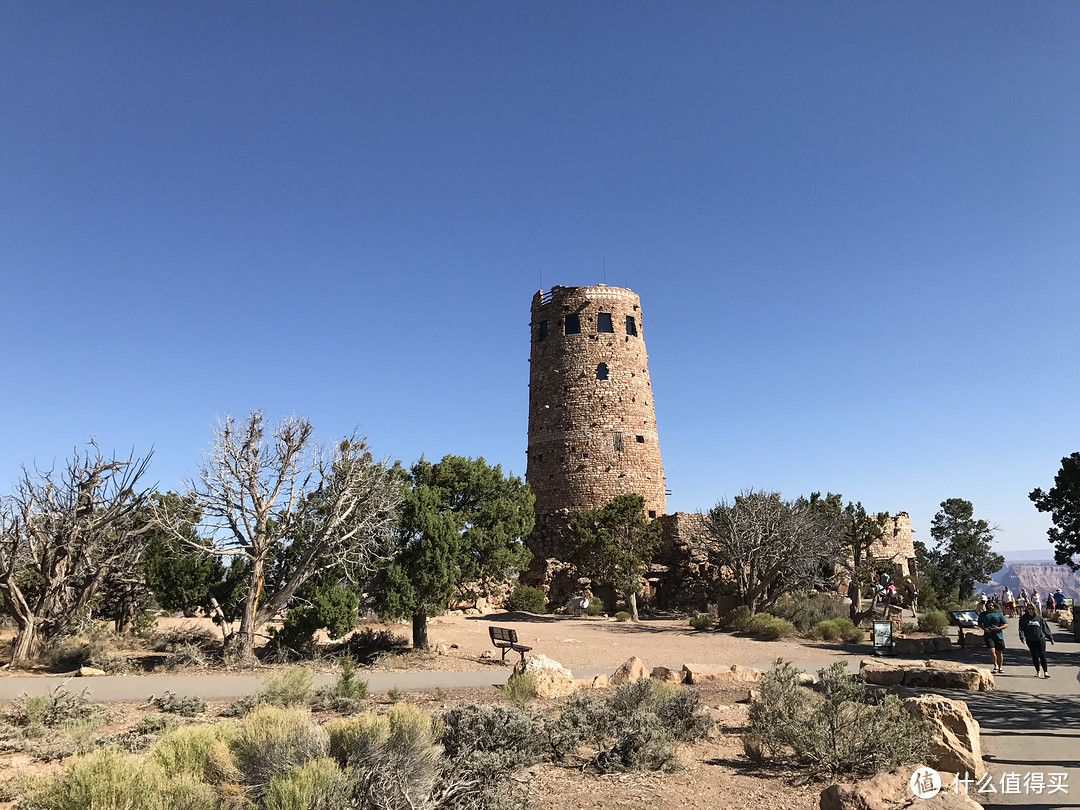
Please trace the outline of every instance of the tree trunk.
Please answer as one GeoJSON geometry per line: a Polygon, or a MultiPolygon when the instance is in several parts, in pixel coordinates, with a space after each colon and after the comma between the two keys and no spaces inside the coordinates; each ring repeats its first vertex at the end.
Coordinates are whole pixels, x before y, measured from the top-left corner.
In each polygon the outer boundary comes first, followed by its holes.
{"type": "Polygon", "coordinates": [[[414,613],[412,617],[412,627],[413,647],[417,650],[428,650],[429,646],[427,627],[427,618],[426,609],[420,608],[418,612],[414,613]]]}
{"type": "Polygon", "coordinates": [[[37,624],[32,620],[19,630],[15,642],[11,664],[12,668],[18,668],[30,664],[36,651],[38,639],[37,624]]]}
{"type": "Polygon", "coordinates": [[[257,628],[256,615],[259,594],[264,568],[264,562],[261,558],[252,561],[241,619],[240,628],[234,637],[230,640],[236,652],[245,659],[254,659],[255,634],[257,628]]]}
{"type": "Polygon", "coordinates": [[[636,593],[631,591],[627,596],[627,605],[633,621],[635,622],[639,621],[636,593]]]}

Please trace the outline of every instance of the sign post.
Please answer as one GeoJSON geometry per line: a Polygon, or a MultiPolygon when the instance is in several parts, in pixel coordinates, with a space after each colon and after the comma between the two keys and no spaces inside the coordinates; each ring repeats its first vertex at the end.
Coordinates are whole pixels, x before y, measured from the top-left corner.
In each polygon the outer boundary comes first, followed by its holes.
{"type": "Polygon", "coordinates": [[[873,621],[873,646],[875,655],[891,655],[893,644],[893,624],[889,621],[873,621]]]}

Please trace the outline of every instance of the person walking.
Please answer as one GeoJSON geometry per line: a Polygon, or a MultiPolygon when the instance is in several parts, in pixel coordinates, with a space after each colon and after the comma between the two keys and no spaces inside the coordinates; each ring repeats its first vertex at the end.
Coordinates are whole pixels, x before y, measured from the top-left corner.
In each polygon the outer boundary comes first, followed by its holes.
{"type": "Polygon", "coordinates": [[[1043,678],[1049,678],[1045,651],[1047,639],[1054,645],[1054,640],[1048,625],[1044,618],[1038,614],[1034,604],[1028,604],[1025,613],[1019,620],[1019,630],[1020,640],[1028,646],[1036,672],[1036,677],[1043,678]]]}
{"type": "Polygon", "coordinates": [[[1038,615],[1042,616],[1042,598],[1037,589],[1033,588],[1031,595],[1031,602],[1034,606],[1038,615]]]}
{"type": "Polygon", "coordinates": [[[1015,616],[1015,605],[1014,596],[1011,590],[1006,586],[1002,594],[1002,600],[1003,612],[1007,617],[1011,617],[1015,616]]]}
{"type": "Polygon", "coordinates": [[[910,579],[905,579],[905,594],[913,617],[917,617],[918,605],[918,598],[919,594],[914,582],[910,579]]]}
{"type": "Polygon", "coordinates": [[[990,653],[993,666],[992,674],[1003,674],[1004,630],[1009,626],[1003,614],[998,609],[998,605],[993,599],[986,604],[986,610],[979,616],[979,625],[984,629],[984,641],[990,653]]]}

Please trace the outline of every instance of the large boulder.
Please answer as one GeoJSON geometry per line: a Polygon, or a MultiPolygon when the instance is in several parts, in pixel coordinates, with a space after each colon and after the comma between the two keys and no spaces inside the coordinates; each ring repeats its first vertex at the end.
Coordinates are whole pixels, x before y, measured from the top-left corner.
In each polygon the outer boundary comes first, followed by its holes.
{"type": "Polygon", "coordinates": [[[601,689],[609,687],[609,680],[607,675],[603,674],[599,674],[591,676],[585,676],[575,679],[578,685],[579,689],[601,689]]]}
{"type": "Polygon", "coordinates": [[[678,670],[656,665],[652,670],[650,677],[667,683],[680,684],[685,681],[687,673],[683,670],[678,670]]]}
{"type": "Polygon", "coordinates": [[[982,757],[979,725],[964,702],[932,694],[925,694],[903,699],[904,706],[913,717],[925,720],[932,729],[932,740],[927,756],[927,764],[935,770],[969,774],[978,780],[987,772],[982,757]]]}
{"type": "Polygon", "coordinates": [[[911,776],[920,765],[910,765],[854,783],[835,784],[822,791],[819,800],[820,810],[899,810],[903,808],[924,808],[928,810],[982,810],[982,806],[967,795],[952,793],[948,786],[952,779],[952,774],[942,773],[943,790],[932,799],[922,799],[915,797],[910,785],[911,776]]]}
{"type": "Polygon", "coordinates": [[[973,665],[955,662],[929,660],[925,661],[898,661],[874,658],[862,661],[861,671],[867,683],[886,686],[899,686],[938,689],[951,689],[967,691],[993,691],[995,687],[994,678],[990,671],[973,665]]]}
{"type": "Polygon", "coordinates": [[[685,674],[684,683],[695,685],[706,683],[759,683],[765,675],[764,671],[738,665],[733,665],[726,667],[721,667],[692,664],[684,664],[682,669],[685,674]]]}
{"type": "Polygon", "coordinates": [[[629,659],[620,666],[613,674],[609,680],[611,685],[620,685],[624,683],[632,683],[642,679],[649,677],[649,672],[643,661],[635,656],[629,659]]]}
{"type": "Polygon", "coordinates": [[[570,671],[557,662],[541,654],[521,660],[515,666],[511,678],[530,675],[534,678],[537,696],[543,698],[563,697],[571,694],[577,690],[578,685],[570,671]]]}

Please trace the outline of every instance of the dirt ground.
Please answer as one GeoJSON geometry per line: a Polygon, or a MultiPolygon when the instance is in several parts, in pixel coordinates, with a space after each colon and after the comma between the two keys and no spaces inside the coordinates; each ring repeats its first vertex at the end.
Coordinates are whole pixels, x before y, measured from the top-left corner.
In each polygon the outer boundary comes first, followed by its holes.
{"type": "MultiPolygon", "coordinates": [[[[568,667],[579,670],[614,668],[632,656],[641,657],[649,668],[659,665],[676,668],[687,662],[714,666],[736,664],[764,666],[775,659],[804,660],[848,659],[852,670],[870,650],[868,645],[842,645],[801,640],[768,641],[726,633],[693,631],[685,618],[646,619],[638,624],[594,618],[501,613],[484,616],[449,615],[430,620],[429,637],[443,654],[397,656],[384,662],[379,669],[419,668],[446,671],[481,670],[490,665],[489,624],[514,627],[522,643],[568,667]]],[[[730,808],[816,808],[822,785],[798,785],[790,776],[758,770],[743,755],[740,734],[747,714],[747,687],[701,686],[703,702],[719,724],[720,734],[682,750],[682,769],[670,774],[638,773],[604,776],[572,768],[538,764],[522,775],[536,804],[544,810],[640,808],[644,806],[730,808]]],[[[57,762],[42,763],[24,751],[0,753],[0,799],[11,799],[17,777],[26,773],[58,773],[57,762]]],[[[471,689],[437,693],[408,692],[403,699],[433,711],[460,701],[494,702],[502,699],[494,689],[471,689]]],[[[104,735],[132,730],[144,716],[156,713],[149,704],[110,704],[108,724],[97,733],[104,735]]],[[[159,621],[160,632],[205,628],[221,634],[207,619],[169,619],[159,621]]],[[[212,703],[207,714],[184,723],[216,721],[225,704],[212,703]]],[[[368,702],[376,709],[390,705],[386,695],[373,695],[368,702]]],[[[409,625],[390,625],[392,631],[408,637],[409,625]]],[[[184,670],[198,676],[199,669],[184,670]]]]}

